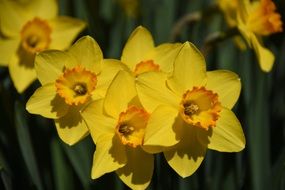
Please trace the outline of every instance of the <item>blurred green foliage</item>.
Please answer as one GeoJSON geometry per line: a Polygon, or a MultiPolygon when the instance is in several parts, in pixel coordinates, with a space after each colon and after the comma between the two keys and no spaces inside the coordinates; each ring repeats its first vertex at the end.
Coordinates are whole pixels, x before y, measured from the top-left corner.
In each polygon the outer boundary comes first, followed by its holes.
{"type": "MultiPolygon", "coordinates": [[[[166,190],[170,189],[185,190],[201,190],[205,189],[222,190],[231,190],[248,189],[252,190],[285,189],[285,89],[284,85],[285,79],[285,33],[280,33],[267,38],[266,46],[273,50],[276,58],[273,70],[268,74],[261,71],[252,50],[240,51],[229,38],[215,43],[207,53],[206,57],[208,70],[217,69],[228,69],[240,74],[243,89],[239,101],[234,110],[241,122],[246,136],[247,142],[245,150],[239,153],[220,153],[208,150],[206,158],[196,173],[188,178],[182,179],[168,166],[162,155],[156,155],[156,165],[150,190],[166,190]]],[[[37,116],[28,114],[24,108],[27,100],[39,84],[35,83],[22,95],[17,94],[11,82],[7,68],[0,68],[0,177],[0,189],[36,189],[40,190],[51,189],[61,190],[92,189],[107,189],[122,190],[127,188],[114,173],[107,174],[96,180],[91,180],[90,176],[93,152],[96,148],[89,137],[74,146],[70,147],[61,142],[57,136],[53,121],[37,116]]],[[[119,58],[123,46],[132,30],[138,25],[143,25],[151,31],[157,44],[173,40],[172,32],[177,22],[184,16],[206,10],[214,4],[214,0],[141,0],[139,6],[137,17],[129,17],[115,0],[59,0],[60,14],[73,16],[88,21],[88,28],[81,35],[90,35],[96,39],[104,52],[105,57],[119,58]]],[[[206,39],[214,33],[226,30],[226,25],[221,14],[213,9],[212,11],[204,14],[202,20],[185,24],[175,37],[175,41],[183,42],[187,40],[192,42],[202,50],[206,39]]],[[[284,19],[285,1],[276,1],[278,9],[284,19]]]]}

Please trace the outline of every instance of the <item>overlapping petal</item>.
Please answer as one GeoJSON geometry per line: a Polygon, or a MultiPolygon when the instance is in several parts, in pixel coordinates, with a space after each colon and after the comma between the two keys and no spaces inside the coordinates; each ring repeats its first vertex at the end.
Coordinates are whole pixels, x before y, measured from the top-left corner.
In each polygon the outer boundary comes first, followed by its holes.
{"type": "Polygon", "coordinates": [[[35,69],[37,73],[37,76],[39,80],[43,85],[48,83],[55,82],[58,78],[63,72],[65,68],[71,68],[77,65],[77,63],[75,59],[67,53],[62,51],[54,50],[48,50],[38,54],[35,59],[35,69]]]}
{"type": "Polygon", "coordinates": [[[93,180],[94,179],[98,178],[104,174],[107,173],[114,171],[122,167],[126,164],[127,160],[126,154],[125,151],[125,147],[117,138],[114,134],[106,134],[100,136],[96,144],[96,150],[94,154],[93,161],[91,176],[93,180]]]}
{"type": "Polygon", "coordinates": [[[179,114],[178,110],[169,106],[158,106],[152,113],[149,119],[145,134],[144,143],[144,145],[159,146],[171,146],[177,144],[181,139],[182,133],[181,135],[182,129],[182,122],[179,116],[179,114]]]}
{"type": "Polygon", "coordinates": [[[155,64],[159,65],[161,71],[168,73],[172,72],[173,70],[173,65],[174,61],[176,58],[178,53],[181,49],[182,45],[181,43],[166,43],[158,46],[151,52],[146,55],[145,59],[148,60],[153,60],[153,61],[155,64]]]}
{"type": "Polygon", "coordinates": [[[14,54],[11,58],[9,66],[8,64],[9,70],[9,72],[15,87],[18,92],[21,93],[35,80],[36,80],[36,73],[34,69],[33,68],[33,64],[34,56],[32,55],[28,56],[24,56],[20,55],[24,52],[17,52],[17,54],[14,54]]]}
{"type": "Polygon", "coordinates": [[[113,134],[115,130],[116,123],[116,119],[109,117],[105,116],[103,104],[104,100],[102,99],[100,100],[94,101],[89,104],[81,113],[81,114],[85,121],[88,127],[94,142],[96,143],[100,135],[113,134]]]}
{"type": "Polygon", "coordinates": [[[119,71],[119,72],[116,76],[108,89],[108,93],[106,94],[105,99],[104,106],[106,113],[114,118],[118,118],[120,113],[125,110],[126,110],[130,101],[137,95],[134,78],[131,74],[125,71],[119,71]]]}
{"type": "Polygon", "coordinates": [[[199,141],[210,149],[211,149],[223,152],[238,152],[245,148],[245,139],[243,131],[240,123],[233,112],[232,111],[225,108],[224,107],[217,122],[216,127],[213,128],[208,131],[204,130],[199,130],[198,133],[198,137],[199,141]]]}
{"type": "Polygon", "coordinates": [[[142,104],[148,112],[152,112],[158,105],[169,105],[177,109],[179,105],[180,97],[177,96],[171,91],[167,88],[166,83],[167,75],[162,73],[152,72],[147,72],[149,73],[144,73],[138,76],[137,81],[137,89],[139,98],[142,104]]]}
{"type": "Polygon", "coordinates": [[[55,120],[56,128],[59,136],[66,144],[71,145],[75,144],[89,134],[89,132],[87,126],[79,112],[80,108],[81,107],[73,107],[71,106],[65,116],[55,120]]]}
{"type": "Polygon", "coordinates": [[[203,145],[199,143],[197,138],[196,135],[196,130],[191,126],[185,126],[184,129],[184,136],[182,140],[176,145],[174,146],[172,150],[166,151],[165,150],[164,155],[169,165],[182,177],[187,177],[193,174],[198,168],[203,160],[205,156],[206,150],[206,146],[203,145]]]}
{"type": "Polygon", "coordinates": [[[197,87],[202,86],[207,83],[206,82],[206,67],[204,58],[197,48],[191,43],[189,42],[185,42],[187,43],[184,43],[182,48],[177,56],[177,57],[174,64],[173,76],[167,81],[167,85],[179,96],[182,97],[182,95],[186,90],[190,90],[195,86],[197,87]]]}
{"type": "Polygon", "coordinates": [[[37,114],[41,115],[45,117],[54,119],[59,118],[63,116],[67,113],[69,106],[65,103],[63,99],[56,94],[55,87],[54,83],[50,83],[38,88],[30,98],[26,105],[26,109],[31,113],[33,114],[37,114]]]}
{"type": "Polygon", "coordinates": [[[215,93],[219,94],[218,95],[218,98],[222,105],[230,109],[234,106],[238,99],[240,94],[241,86],[240,77],[239,79],[238,75],[232,72],[224,70],[217,70],[213,71],[207,72],[207,80],[206,89],[211,90],[215,93]]]}
{"type": "Polygon", "coordinates": [[[58,49],[63,50],[69,47],[75,39],[78,34],[86,27],[86,23],[81,20],[69,17],[64,16],[60,16],[53,19],[49,21],[49,25],[50,24],[52,29],[51,38],[52,40],[49,48],[52,49],[58,49]]]}
{"type": "Polygon", "coordinates": [[[19,45],[19,39],[4,39],[0,38],[0,66],[7,66],[10,61],[11,58],[15,52],[16,52],[19,45]]]}
{"type": "Polygon", "coordinates": [[[152,177],[153,171],[154,166],[153,165],[154,160],[153,155],[149,154],[145,152],[139,147],[137,148],[127,148],[126,150],[128,163],[125,166],[117,170],[116,172],[119,176],[121,180],[131,188],[134,189],[146,189],[150,182],[152,177]]]}
{"type": "Polygon", "coordinates": [[[121,60],[124,63],[132,70],[134,70],[136,64],[137,64],[143,60],[148,52],[154,50],[154,44],[153,39],[149,31],[145,28],[141,26],[139,26],[133,31],[128,40],[123,50],[121,60]]]}
{"type": "Polygon", "coordinates": [[[99,46],[95,40],[91,37],[89,36],[85,36],[81,38],[67,51],[72,55],[73,55],[76,60],[77,60],[77,64],[83,65],[85,68],[97,74],[101,71],[101,62],[103,59],[103,55],[101,50],[99,46]]]}

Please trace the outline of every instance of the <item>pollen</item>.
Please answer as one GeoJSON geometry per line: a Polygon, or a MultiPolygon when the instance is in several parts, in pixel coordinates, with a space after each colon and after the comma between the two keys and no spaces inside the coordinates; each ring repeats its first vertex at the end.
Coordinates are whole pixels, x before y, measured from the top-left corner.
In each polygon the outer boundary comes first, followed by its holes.
{"type": "Polygon", "coordinates": [[[125,112],[121,112],[119,118],[118,123],[116,127],[116,133],[123,144],[134,148],[143,144],[145,130],[149,116],[149,114],[143,109],[136,106],[130,106],[125,112]]]}
{"type": "Polygon", "coordinates": [[[205,89],[205,87],[195,87],[191,90],[189,90],[184,93],[180,106],[180,114],[184,121],[189,124],[198,127],[208,130],[209,127],[214,127],[219,117],[219,113],[221,110],[221,104],[218,99],[218,94],[215,93],[209,90],[205,89]]]}
{"type": "Polygon", "coordinates": [[[57,79],[55,84],[57,92],[57,93],[60,97],[64,98],[65,102],[70,105],[80,105],[86,103],[90,98],[92,93],[95,89],[97,83],[97,79],[96,74],[93,73],[80,66],[77,66],[71,69],[66,69],[63,74],[57,79]]]}
{"type": "Polygon", "coordinates": [[[262,0],[259,2],[251,3],[250,11],[246,23],[248,29],[256,34],[261,35],[269,35],[274,33],[281,32],[283,31],[282,27],[282,23],[280,14],[276,12],[276,7],[272,0],[262,0]]]}
{"type": "Polygon", "coordinates": [[[152,61],[154,60],[145,60],[147,61],[142,61],[136,65],[134,72],[134,75],[137,76],[140,74],[147,72],[154,71],[159,71],[159,65],[156,64],[152,61]]]}
{"type": "Polygon", "coordinates": [[[49,47],[51,40],[51,34],[52,30],[47,21],[36,17],[32,20],[28,21],[23,27],[21,31],[21,43],[22,47],[25,51],[29,53],[34,54],[37,52],[43,51],[49,47]]]}

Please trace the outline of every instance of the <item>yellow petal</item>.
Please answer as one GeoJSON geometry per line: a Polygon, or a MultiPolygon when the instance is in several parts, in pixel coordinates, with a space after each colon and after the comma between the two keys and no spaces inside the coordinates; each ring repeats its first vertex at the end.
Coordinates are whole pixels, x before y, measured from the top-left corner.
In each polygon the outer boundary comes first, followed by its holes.
{"type": "Polygon", "coordinates": [[[182,45],[181,43],[172,43],[174,44],[168,43],[164,43],[166,44],[162,44],[156,47],[155,50],[148,54],[145,60],[153,60],[154,63],[158,65],[159,65],[161,71],[169,73],[173,71],[173,65],[175,58],[176,60],[177,55],[181,49],[182,45]]]}
{"type": "Polygon", "coordinates": [[[63,74],[64,68],[68,68],[76,65],[76,60],[71,56],[68,53],[56,50],[48,50],[38,54],[35,59],[35,69],[37,73],[37,76],[39,80],[43,85],[48,83],[55,82],[58,78],[59,76],[63,74]]]}
{"type": "Polygon", "coordinates": [[[101,62],[103,59],[103,55],[101,50],[99,46],[95,40],[91,37],[89,36],[85,36],[81,38],[72,46],[71,46],[67,53],[69,53],[75,57],[78,63],[79,64],[83,65],[85,68],[97,74],[100,72],[101,68],[101,62]]]}
{"type": "Polygon", "coordinates": [[[79,111],[80,109],[81,108],[73,106],[75,107],[70,107],[68,112],[64,116],[60,118],[55,120],[56,127],[58,134],[62,141],[69,145],[72,145],[76,143],[88,135],[89,132],[87,127],[79,111]]]}
{"type": "Polygon", "coordinates": [[[199,87],[204,85],[206,81],[206,68],[205,61],[203,56],[199,51],[192,43],[188,42],[187,42],[183,44],[183,46],[176,59],[174,65],[173,75],[172,78],[167,81],[167,83],[172,90],[182,97],[182,94],[187,90],[192,90],[193,86],[199,87]]]}
{"type": "Polygon", "coordinates": [[[21,6],[18,2],[5,0],[1,0],[0,3],[0,28],[1,32],[4,36],[11,37],[19,35],[21,28],[23,25],[29,18],[28,12],[24,11],[24,8],[26,8],[26,5],[25,7],[21,7],[21,6]]]}
{"type": "Polygon", "coordinates": [[[96,143],[100,135],[111,134],[115,133],[115,128],[117,121],[116,119],[108,117],[104,114],[103,103],[103,99],[95,101],[94,101],[89,104],[82,110],[81,114],[85,121],[89,129],[89,130],[94,142],[96,143]]]}
{"type": "Polygon", "coordinates": [[[158,105],[169,105],[173,107],[179,107],[180,97],[177,96],[171,91],[167,88],[166,83],[167,75],[162,73],[154,72],[147,72],[149,73],[144,73],[138,76],[137,81],[137,89],[139,98],[141,102],[144,107],[148,112],[152,112],[158,105]]]}
{"type": "Polygon", "coordinates": [[[11,58],[16,52],[19,45],[19,39],[6,39],[0,38],[0,66],[7,66],[11,58]]]}
{"type": "Polygon", "coordinates": [[[169,165],[182,177],[187,177],[191,175],[197,170],[204,158],[206,151],[206,147],[200,144],[196,136],[196,132],[194,128],[193,127],[188,125],[189,126],[185,126],[183,133],[184,135],[182,140],[169,151],[164,151],[164,155],[169,165]]]}
{"type": "Polygon", "coordinates": [[[263,48],[262,41],[261,43],[253,33],[251,36],[251,42],[254,49],[259,62],[259,64],[261,68],[264,72],[268,72],[272,69],[274,61],[275,61],[275,57],[273,53],[268,49],[264,47],[263,48]]]}
{"type": "Polygon", "coordinates": [[[150,32],[145,28],[141,26],[139,26],[133,31],[128,40],[123,50],[121,60],[124,63],[133,71],[135,67],[135,65],[144,60],[144,58],[148,52],[152,51],[154,48],[154,44],[152,36],[150,32]]]}
{"type": "Polygon", "coordinates": [[[56,17],[56,16],[58,13],[58,7],[57,0],[32,0],[28,5],[28,6],[26,9],[27,13],[28,11],[30,15],[34,17],[38,17],[46,19],[50,19],[56,17]]]}
{"type": "Polygon", "coordinates": [[[15,87],[18,92],[21,93],[26,90],[26,89],[32,82],[36,80],[36,73],[34,69],[34,63],[33,65],[34,57],[35,56],[22,54],[22,52],[18,52],[18,53],[13,55],[10,61],[9,66],[9,72],[15,87]]]}
{"type": "Polygon", "coordinates": [[[44,19],[49,19],[55,17],[57,14],[58,8],[56,0],[48,0],[50,1],[42,0],[38,0],[24,1],[26,2],[20,1],[15,1],[1,0],[0,3],[0,28],[2,32],[5,36],[10,36],[10,37],[19,35],[20,32],[23,25],[29,20],[33,19],[34,17],[38,17],[44,19]]]}
{"type": "Polygon", "coordinates": [[[116,174],[117,173],[122,181],[129,187],[132,189],[142,190],[146,189],[150,182],[152,177],[153,171],[153,164],[154,160],[153,155],[149,154],[145,152],[139,147],[137,148],[127,148],[127,164],[123,167],[117,170],[116,174]]]}
{"type": "Polygon", "coordinates": [[[232,111],[225,108],[222,111],[215,127],[208,131],[202,130],[199,131],[198,136],[199,141],[210,149],[211,149],[223,152],[238,152],[245,148],[245,139],[243,131],[240,123],[233,112],[232,111]]]}
{"type": "Polygon", "coordinates": [[[222,70],[217,70],[215,71],[207,72],[207,82],[206,89],[211,90],[215,93],[219,94],[218,95],[218,98],[222,105],[230,109],[234,106],[237,101],[239,97],[241,88],[241,84],[240,79],[238,75],[230,71],[222,70]]]}
{"type": "Polygon", "coordinates": [[[26,108],[29,113],[42,115],[44,117],[55,119],[63,116],[67,113],[69,106],[65,103],[63,99],[56,94],[56,91],[54,83],[50,83],[52,84],[47,84],[37,89],[32,96],[31,96],[26,105],[26,108]]]}
{"type": "Polygon", "coordinates": [[[169,106],[159,106],[158,108],[153,111],[149,119],[145,133],[144,141],[144,145],[161,146],[171,146],[177,144],[181,138],[182,122],[179,115],[179,111],[176,109],[169,106]]]}
{"type": "Polygon", "coordinates": [[[126,164],[127,160],[126,156],[125,147],[126,146],[122,145],[118,138],[112,134],[106,134],[99,137],[97,142],[96,145],[96,150],[94,154],[91,175],[92,179],[94,179],[98,178],[106,173],[108,173],[116,170],[122,167],[126,164]]]}
{"type": "Polygon", "coordinates": [[[51,38],[51,43],[49,48],[52,49],[56,49],[63,50],[69,47],[81,31],[86,27],[86,23],[81,20],[69,17],[64,16],[60,16],[53,19],[49,21],[49,25],[50,24],[52,29],[51,38]]]}
{"type": "Polygon", "coordinates": [[[101,68],[101,72],[100,73],[97,77],[98,82],[95,90],[92,94],[92,99],[95,100],[99,98],[103,98],[104,97],[109,86],[112,81],[118,72],[118,71],[123,70],[128,70],[128,69],[124,64],[117,60],[113,59],[104,59],[102,62],[101,68]]]}
{"type": "Polygon", "coordinates": [[[106,113],[114,118],[119,118],[119,114],[127,109],[128,105],[133,98],[137,95],[134,78],[131,74],[125,71],[119,71],[119,72],[114,79],[110,85],[106,94],[105,99],[104,105],[106,113]]]}

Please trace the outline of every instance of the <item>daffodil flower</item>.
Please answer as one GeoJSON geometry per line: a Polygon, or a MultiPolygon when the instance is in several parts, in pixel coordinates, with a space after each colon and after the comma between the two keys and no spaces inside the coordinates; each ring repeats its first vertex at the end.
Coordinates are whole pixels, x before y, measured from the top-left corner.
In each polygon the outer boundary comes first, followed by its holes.
{"type": "Polygon", "coordinates": [[[100,48],[93,38],[86,36],[81,38],[72,46],[67,51],[51,50],[44,51],[38,54],[35,59],[35,68],[38,78],[42,85],[43,86],[36,90],[27,103],[26,108],[30,113],[41,115],[45,117],[55,119],[55,123],[57,131],[61,139],[66,143],[70,145],[74,144],[83,138],[88,134],[88,129],[80,114],[80,110],[91,101],[104,97],[107,89],[112,80],[118,71],[126,67],[118,61],[114,60],[104,59],[100,48]]]}
{"type": "Polygon", "coordinates": [[[145,27],[139,26],[133,31],[128,40],[122,52],[121,61],[128,66],[128,68],[132,71],[134,76],[138,76],[140,74],[151,71],[162,71],[167,73],[172,72],[174,59],[176,58],[177,54],[181,48],[181,44],[177,43],[173,44],[169,43],[162,44],[156,47],[154,46],[154,42],[152,36],[149,31],[145,27]]]}
{"type": "MultiPolygon", "coordinates": [[[[217,2],[218,6],[222,12],[226,21],[227,25],[231,28],[237,27],[237,15],[239,7],[239,3],[238,0],[218,0],[217,2]]],[[[240,36],[236,36],[233,38],[235,43],[241,50],[245,50],[246,49],[246,45],[242,38],[240,36]]]]}
{"type": "Polygon", "coordinates": [[[240,123],[231,109],[234,105],[239,97],[241,86],[239,77],[235,74],[229,71],[221,70],[206,72],[205,60],[199,51],[195,48],[193,44],[186,42],[179,53],[175,61],[173,73],[170,77],[162,73],[149,72],[138,76],[138,80],[137,87],[139,99],[146,110],[151,113],[145,133],[144,144],[143,149],[151,153],[154,153],[163,151],[166,159],[169,164],[180,176],[185,177],[189,176],[194,173],[201,163],[204,158],[207,148],[224,152],[236,152],[242,150],[245,145],[245,138],[240,123]]]}
{"type": "Polygon", "coordinates": [[[36,73],[34,69],[34,62],[35,54],[47,49],[57,49],[62,50],[68,48],[76,37],[86,26],[85,22],[77,19],[64,16],[58,16],[58,8],[56,0],[45,0],[17,1],[0,0],[0,31],[1,35],[0,40],[0,65],[9,67],[9,71],[13,82],[18,92],[21,93],[36,79],[36,73]]]}
{"type": "Polygon", "coordinates": [[[153,155],[150,154],[143,151],[142,147],[143,145],[145,129],[148,121],[149,115],[141,106],[137,98],[137,94],[135,86],[135,80],[131,73],[124,71],[120,71],[111,84],[106,94],[105,99],[92,102],[82,111],[82,115],[88,126],[92,137],[96,145],[96,150],[94,154],[91,178],[95,179],[109,172],[116,171],[116,172],[121,180],[132,189],[145,189],[150,183],[153,171],[153,155]]]}
{"type": "Polygon", "coordinates": [[[269,35],[278,32],[282,32],[282,23],[280,14],[277,13],[275,4],[270,0],[263,0],[250,2],[249,0],[240,0],[239,2],[240,8],[238,14],[238,27],[241,33],[246,40],[250,47],[252,47],[254,50],[258,59],[260,66],[263,71],[267,72],[271,71],[275,58],[272,52],[263,46],[262,38],[260,37],[269,35]]]}

